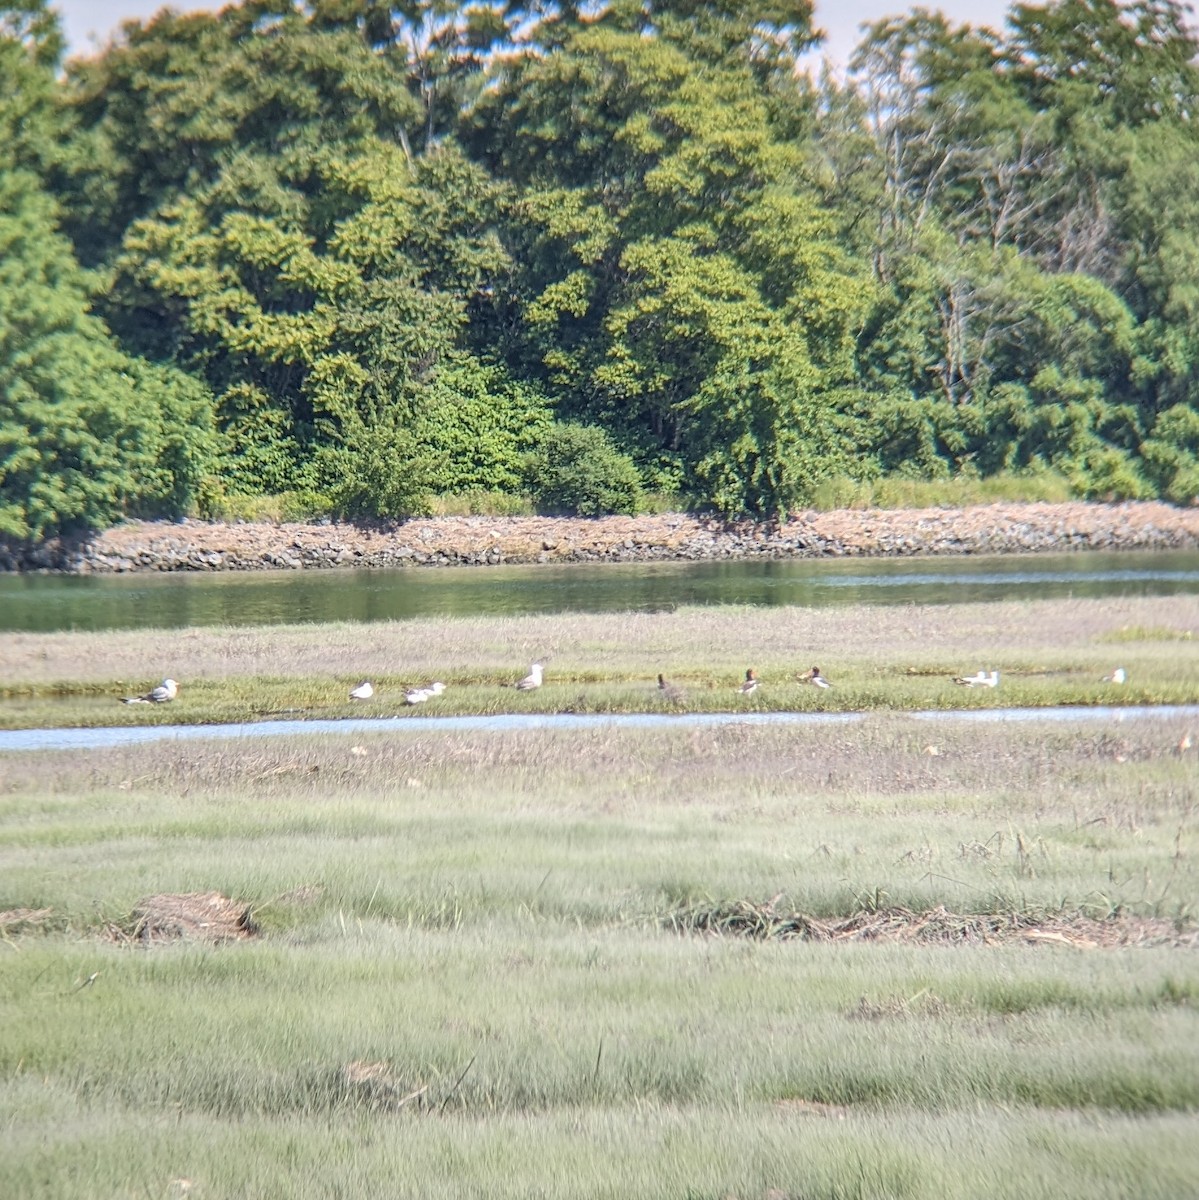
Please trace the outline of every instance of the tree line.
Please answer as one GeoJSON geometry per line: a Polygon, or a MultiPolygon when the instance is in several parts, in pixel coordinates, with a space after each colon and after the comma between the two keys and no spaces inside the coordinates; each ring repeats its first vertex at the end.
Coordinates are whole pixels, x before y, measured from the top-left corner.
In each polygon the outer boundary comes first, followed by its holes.
{"type": "Polygon", "coordinates": [[[385,517],[421,512],[435,495],[530,495],[547,508],[588,513],[634,510],[650,492],[729,515],[779,516],[808,501],[823,479],[1057,473],[1077,496],[1194,500],[1199,493],[1199,178],[1197,42],[1175,0],[1072,0],[1012,6],[1002,34],[959,25],[920,9],[868,28],[844,80],[800,70],[799,57],[818,41],[809,0],[614,0],[602,5],[434,0],[246,0],[217,12],[131,21],[102,53],[62,62],[62,33],[47,0],[0,4],[0,428],[0,537],[29,541],[130,516],[217,512],[236,498],[288,495],[309,511],[385,517]]]}

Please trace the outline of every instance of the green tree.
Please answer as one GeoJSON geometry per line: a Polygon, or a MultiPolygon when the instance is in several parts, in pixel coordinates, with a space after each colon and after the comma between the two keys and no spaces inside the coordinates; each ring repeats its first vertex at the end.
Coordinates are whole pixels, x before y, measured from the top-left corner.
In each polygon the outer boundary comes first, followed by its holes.
{"type": "Polygon", "coordinates": [[[34,543],[58,532],[100,528],[128,511],[171,516],[193,507],[213,456],[211,398],[202,387],[171,370],[156,368],[121,352],[90,308],[92,281],[76,262],[69,242],[57,230],[58,211],[38,177],[37,138],[56,127],[51,80],[60,40],[41,3],[0,10],[0,75],[13,85],[0,98],[0,284],[0,537],[34,543]]]}
{"type": "Polygon", "coordinates": [[[204,388],[174,371],[154,367],[126,355],[113,344],[102,323],[90,313],[86,278],[72,257],[68,241],[54,230],[54,206],[26,171],[0,171],[0,537],[33,544],[57,532],[102,528],[124,514],[177,515],[194,507],[213,459],[211,398],[204,388]]]}
{"type": "MultiPolygon", "coordinates": [[[[127,25],[125,41],[74,70],[68,89],[81,128],[64,194],[77,201],[74,231],[87,255],[108,264],[112,283],[105,314],[127,347],[154,360],[175,363],[205,381],[215,392],[222,431],[229,441],[230,487],[246,491],[340,492],[357,447],[370,438],[395,448],[382,457],[394,466],[404,429],[420,459],[437,432],[437,413],[450,414],[434,392],[444,368],[465,354],[467,315],[506,260],[493,228],[497,196],[483,173],[433,132],[445,114],[416,76],[420,48],[450,56],[441,66],[461,82],[484,40],[489,19],[436,4],[389,8],[353,0],[326,0],[308,7],[276,0],[183,17],[166,12],[145,25],[127,25]]],[[[357,492],[352,507],[370,508],[357,492]]]]}
{"type": "Polygon", "coordinates": [[[1141,449],[1146,471],[1164,497],[1178,504],[1192,505],[1199,501],[1199,411],[1187,405],[1175,405],[1159,415],[1141,449]]]}
{"type": "Polygon", "coordinates": [[[854,370],[854,328],[865,308],[863,273],[842,247],[838,223],[809,179],[809,160],[774,124],[776,107],[763,82],[777,83],[777,67],[807,36],[807,6],[788,9],[796,33],[789,42],[778,14],[763,13],[760,24],[720,6],[659,6],[650,11],[618,4],[597,21],[562,31],[550,53],[530,54],[508,65],[474,108],[472,147],[518,191],[511,228],[515,273],[504,347],[515,370],[541,374],[561,394],[563,411],[602,425],[631,447],[653,481],[673,478],[728,513],[781,512],[802,498],[835,457],[831,404],[854,370]]]}

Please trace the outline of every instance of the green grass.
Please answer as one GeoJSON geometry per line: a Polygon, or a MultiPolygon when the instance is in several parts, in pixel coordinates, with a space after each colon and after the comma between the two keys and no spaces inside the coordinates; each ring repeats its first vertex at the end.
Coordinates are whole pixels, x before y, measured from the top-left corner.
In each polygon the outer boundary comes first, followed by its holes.
{"type": "Polygon", "coordinates": [[[479,515],[495,517],[524,516],[534,515],[534,506],[530,496],[478,489],[457,494],[445,494],[432,497],[430,503],[430,515],[438,517],[479,515]]]}
{"type": "Polygon", "coordinates": [[[45,689],[35,686],[0,703],[0,728],[25,728],[228,724],[242,721],[365,718],[419,721],[430,716],[526,714],[840,713],[1090,706],[1098,704],[1191,704],[1199,700],[1199,688],[1183,665],[1153,673],[1140,672],[1140,684],[1105,685],[1082,667],[1061,667],[1051,673],[1004,671],[999,690],[956,687],[945,667],[920,676],[846,663],[834,690],[820,691],[795,682],[800,671],[794,664],[759,671],[763,686],[752,696],[742,696],[733,671],[720,678],[694,679],[679,673],[671,679],[688,694],[679,702],[661,694],[653,679],[555,678],[534,692],[513,692],[503,679],[447,678],[445,694],[417,707],[403,701],[406,680],[383,676],[374,678],[375,696],[366,703],[342,699],[357,679],[250,677],[193,681],[174,703],[153,706],[116,704],[109,686],[67,682],[45,689]]]}
{"type": "Polygon", "coordinates": [[[842,476],[822,481],[816,486],[811,507],[822,512],[848,508],[915,509],[933,507],[966,507],[996,503],[1035,502],[1062,503],[1078,498],[1068,480],[1059,474],[1043,470],[1024,473],[1003,473],[983,478],[968,473],[944,479],[916,479],[896,475],[865,482],[842,476]]]}
{"type": "MultiPolygon", "coordinates": [[[[999,503],[1035,502],[1064,503],[1079,498],[1068,479],[1047,469],[1022,472],[1006,472],[983,478],[969,472],[941,479],[921,479],[895,475],[868,481],[840,475],[817,483],[809,507],[822,512],[850,508],[914,509],[930,507],[965,507],[999,503]]],[[[208,519],[257,521],[275,523],[310,520],[332,511],[327,497],[314,493],[289,492],[271,496],[222,495],[208,500],[204,516],[208,519]]],[[[536,507],[528,495],[478,489],[456,494],[440,494],[427,498],[431,516],[534,516],[536,507]]],[[[645,494],[641,510],[656,514],[683,511],[704,511],[679,494],[651,492],[645,494]]]]}
{"type": "Polygon", "coordinates": [[[443,673],[447,691],[421,706],[406,705],[403,692],[412,681],[384,675],[374,677],[375,697],[364,703],[345,699],[356,678],[255,676],[191,681],[174,703],[153,706],[116,704],[113,685],[66,680],[51,685],[7,686],[8,696],[0,702],[0,729],[236,723],[249,721],[360,718],[418,720],[434,716],[525,714],[636,714],[914,711],[1110,705],[1184,705],[1199,702],[1199,683],[1189,662],[1180,661],[1153,669],[1133,668],[1132,682],[1119,686],[1101,683],[1095,671],[1078,665],[1004,670],[997,690],[955,686],[949,666],[887,671],[861,662],[844,662],[833,689],[823,691],[798,683],[799,662],[759,670],[762,686],[751,696],[741,695],[737,671],[699,677],[677,672],[670,679],[686,693],[680,700],[663,695],[653,678],[611,678],[592,672],[556,671],[538,691],[524,693],[512,691],[509,676],[443,673]]]}
{"type": "Polygon", "coordinates": [[[1120,600],[1060,600],[942,606],[858,607],[830,610],[681,607],[677,612],[441,619],[361,625],[299,626],[94,633],[13,634],[0,649],[0,728],[231,722],[282,717],[401,716],[414,719],[433,714],[803,711],[863,711],[1107,704],[1184,704],[1199,701],[1199,643],[1159,632],[1199,627],[1199,598],[1173,597],[1120,600]],[[164,706],[120,706],[118,696],[138,693],[168,674],[181,682],[180,699],[164,706]],[[403,704],[403,689],[435,678],[447,683],[445,695],[417,709],[403,704]],[[952,677],[997,668],[1003,680],[998,690],[958,688],[952,677]],[[533,693],[510,688],[536,658],[546,664],[546,685],[533,693]],[[836,686],[821,692],[796,681],[816,661],[836,686]],[[347,690],[364,677],[373,680],[378,696],[365,704],[350,703],[347,690]],[[756,668],[763,686],[748,699],[736,690],[748,666],[756,668]],[[682,702],[666,697],[655,686],[659,671],[686,691],[682,702]],[[1100,682],[1116,665],[1125,667],[1129,681],[1121,687],[1100,682]],[[145,672],[130,678],[130,663],[145,672]]]}
{"type": "MultiPolygon", "coordinates": [[[[803,1197],[1172,1198],[1199,1193],[1199,1080],[1196,822],[1199,782],[1187,719],[968,726],[880,713],[837,727],[732,726],[440,734],[413,721],[364,733],[0,755],[0,1020],[0,1194],[48,1200],[117,1196],[270,1197],[803,1197]],[[905,909],[1046,918],[1070,938],[928,945],[897,940],[813,942],[687,932],[685,915],[749,905],[821,919],[905,909]],[[130,943],[133,910],[147,895],[218,891],[250,906],[261,936],[228,945],[130,943]]],[[[660,704],[645,678],[615,680],[647,646],[708,633],[705,655],[747,640],[755,647],[808,615],[784,612],[770,622],[667,614],[654,623],[578,625],[547,686],[531,697],[500,689],[499,668],[448,676],[471,704],[561,705],[580,694],[611,704],[660,704]]],[[[62,683],[57,664],[90,647],[75,703],[172,720],[194,691],[208,705],[323,686],[303,671],[301,630],[258,642],[180,636],[176,651],[212,668],[167,709],[127,710],[103,695],[104,657],[123,648],[99,635],[16,644],[14,659],[45,649],[46,673],[21,685],[35,696],[62,683]],[[278,674],[238,674],[240,650],[281,663],[278,674]]],[[[1095,635],[1118,624],[1167,625],[1152,603],[1098,620],[1094,608],[1038,609],[1023,646],[1007,611],[954,610],[943,626],[953,654],[993,640],[1016,676],[1000,692],[1059,686],[1044,670],[1075,670],[1077,688],[1097,688],[1095,635]]],[[[879,617],[877,663],[848,659],[836,680],[861,703],[884,684],[914,698],[957,690],[937,675],[899,672],[923,613],[879,617]]],[[[451,653],[495,662],[547,627],[515,622],[464,625],[451,653]]],[[[1125,660],[1139,688],[1184,684],[1192,648],[1151,642],[1125,660]]],[[[339,655],[362,630],[308,630],[309,660],[339,655]]],[[[440,631],[385,630],[370,652],[387,655],[440,631]]],[[[804,663],[811,624],[774,654],[804,663]]],[[[732,661],[712,679],[711,696],[725,702],[737,673],[732,661]]],[[[792,684],[791,704],[823,705],[829,698],[792,684]]],[[[709,689],[682,668],[691,705],[709,689]]]]}
{"type": "Polygon", "coordinates": [[[879,903],[1189,923],[1199,889],[1194,850],[1194,766],[1174,751],[1183,722],[1114,727],[955,728],[891,717],[834,733],[770,728],[302,739],[7,756],[0,819],[0,909],[50,909],[0,943],[0,1104],[6,1112],[0,1193],[34,1197],[181,1194],[208,1196],[374,1194],[383,1173],[396,1195],[1030,1196],[1184,1195],[1199,1185],[1193,1121],[1199,1102],[1198,963],[1193,949],[1016,943],[1000,945],[823,944],[680,935],[665,920],[681,903],[741,897],[832,915],[879,903]],[[143,895],[215,889],[251,904],[264,935],[239,945],[133,948],[110,939],[143,895]]]}
{"type": "Polygon", "coordinates": [[[1147,627],[1141,626],[1126,626],[1101,635],[1097,640],[1103,643],[1123,645],[1142,642],[1173,642],[1177,641],[1188,642],[1194,639],[1193,630],[1162,626],[1147,627]]]}

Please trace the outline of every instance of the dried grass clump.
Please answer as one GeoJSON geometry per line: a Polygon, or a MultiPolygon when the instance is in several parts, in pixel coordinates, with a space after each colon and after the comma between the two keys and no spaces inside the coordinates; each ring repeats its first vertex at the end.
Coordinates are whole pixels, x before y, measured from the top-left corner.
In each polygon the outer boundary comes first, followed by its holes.
{"type": "Polygon", "coordinates": [[[143,899],[133,910],[125,928],[112,927],[111,931],[118,940],[134,941],[149,944],[186,940],[219,943],[256,937],[258,930],[250,906],[232,900],[216,892],[181,894],[160,894],[143,899]]]}
{"type": "Polygon", "coordinates": [[[1017,912],[955,913],[942,906],[921,913],[899,906],[882,909],[865,909],[843,917],[817,918],[797,912],[780,912],[773,901],[758,904],[747,899],[716,903],[695,903],[677,908],[665,917],[666,927],[683,934],[700,933],[765,940],[801,940],[818,942],[861,941],[934,945],[992,945],[1019,942],[1057,944],[1082,949],[1109,948],[1121,946],[1166,946],[1199,948],[1199,931],[1165,918],[1117,915],[1101,920],[1080,913],[1049,915],[1017,912]]]}
{"type": "Polygon", "coordinates": [[[53,910],[49,908],[34,909],[26,908],[20,908],[11,910],[0,911],[0,937],[7,937],[14,933],[21,932],[28,928],[32,928],[42,925],[52,914],[53,910]]]}

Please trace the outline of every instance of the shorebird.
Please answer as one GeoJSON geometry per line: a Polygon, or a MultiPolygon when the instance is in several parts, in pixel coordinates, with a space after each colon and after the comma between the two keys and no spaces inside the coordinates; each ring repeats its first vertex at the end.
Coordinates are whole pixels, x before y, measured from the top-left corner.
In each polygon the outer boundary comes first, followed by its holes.
{"type": "Polygon", "coordinates": [[[981,669],[976,675],[968,677],[954,677],[953,683],[969,687],[985,687],[996,688],[999,683],[999,671],[992,670],[989,674],[981,669]]]}
{"type": "Polygon", "coordinates": [[[431,698],[438,696],[445,690],[445,686],[441,681],[436,681],[419,688],[413,688],[405,692],[405,702],[410,705],[427,702],[431,698]]]}
{"type": "Polygon", "coordinates": [[[530,672],[527,676],[513,685],[517,690],[531,690],[540,687],[542,683],[542,664],[536,662],[531,665],[530,672]]]}
{"type": "Polygon", "coordinates": [[[162,703],[174,700],[178,693],[178,685],[176,681],[167,677],[163,682],[146,693],[135,697],[122,697],[121,702],[126,704],[143,703],[162,703]]]}
{"type": "Polygon", "coordinates": [[[349,697],[352,700],[369,700],[374,694],[374,688],[370,681],[364,680],[355,687],[350,690],[349,697]]]}
{"type": "Polygon", "coordinates": [[[833,686],[822,674],[818,666],[813,666],[810,671],[799,677],[799,682],[826,689],[833,686]]]}
{"type": "Polygon", "coordinates": [[[1119,667],[1102,678],[1101,682],[1120,685],[1126,683],[1126,672],[1123,667],[1119,667]]]}
{"type": "Polygon", "coordinates": [[[665,698],[675,704],[680,704],[685,701],[686,695],[685,691],[677,685],[668,682],[661,673],[658,676],[658,688],[665,698]]]}
{"type": "Polygon", "coordinates": [[[749,695],[756,691],[759,685],[759,681],[753,668],[746,670],[746,676],[744,681],[740,686],[739,691],[745,695],[749,695]]]}

